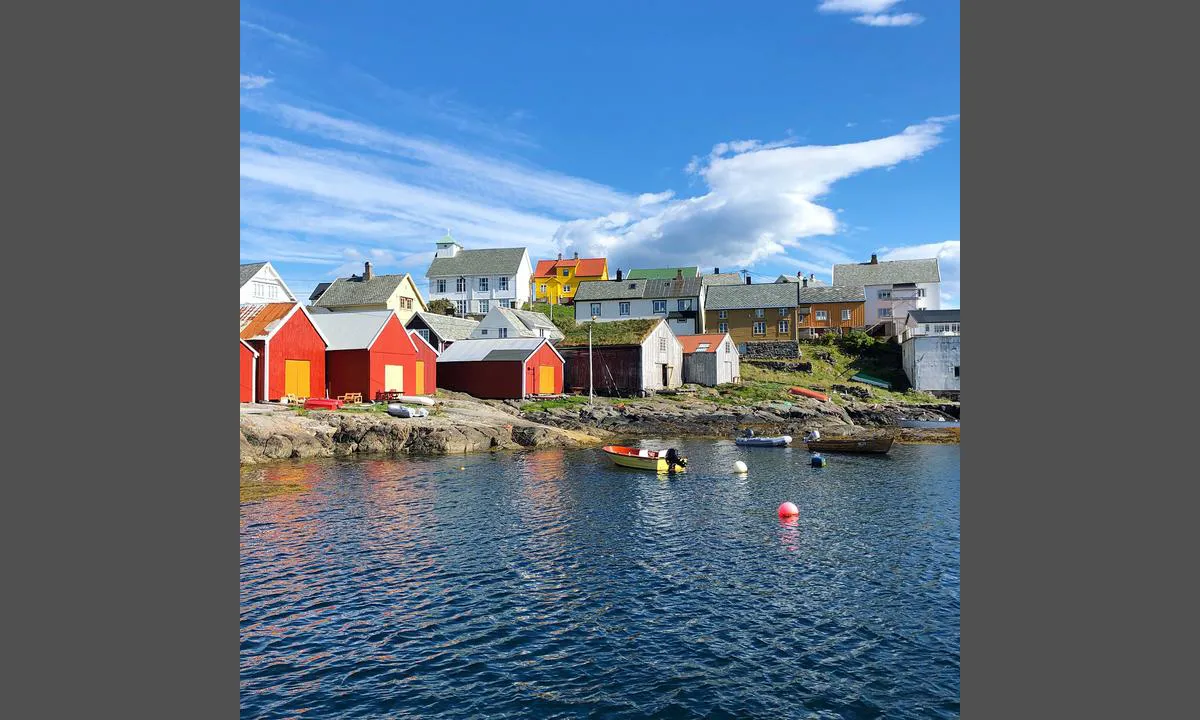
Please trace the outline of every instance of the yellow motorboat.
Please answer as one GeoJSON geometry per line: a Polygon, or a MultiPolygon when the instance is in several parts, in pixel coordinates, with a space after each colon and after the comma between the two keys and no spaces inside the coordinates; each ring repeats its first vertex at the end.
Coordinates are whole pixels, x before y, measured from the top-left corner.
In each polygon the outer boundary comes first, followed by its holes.
{"type": "Polygon", "coordinates": [[[674,448],[664,451],[650,450],[609,445],[602,448],[606,455],[617,465],[636,469],[649,470],[660,472],[681,472],[685,471],[687,459],[679,456],[674,448]]]}

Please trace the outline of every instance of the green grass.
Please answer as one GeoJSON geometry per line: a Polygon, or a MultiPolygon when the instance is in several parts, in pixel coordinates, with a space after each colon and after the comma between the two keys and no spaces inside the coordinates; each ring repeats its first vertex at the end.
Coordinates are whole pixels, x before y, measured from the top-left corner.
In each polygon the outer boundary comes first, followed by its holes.
{"type": "Polygon", "coordinates": [[[923,393],[902,390],[909,385],[900,363],[900,351],[898,347],[881,344],[861,354],[847,353],[832,345],[801,343],[802,361],[812,363],[812,373],[782,371],[763,368],[745,360],[740,365],[744,385],[755,389],[744,391],[759,395],[769,395],[777,390],[786,395],[787,389],[793,386],[807,387],[831,394],[835,402],[840,402],[840,397],[829,390],[834,383],[870,388],[874,402],[919,403],[938,402],[934,396],[923,393]],[[886,390],[849,380],[858,371],[891,382],[894,389],[886,390]]]}
{"type": "Polygon", "coordinates": [[[568,396],[561,398],[555,398],[537,401],[524,404],[520,408],[522,412],[537,412],[549,410],[556,408],[584,405],[588,404],[588,398],[585,396],[568,396]]]}
{"type": "Polygon", "coordinates": [[[587,323],[579,325],[565,333],[565,338],[558,343],[561,347],[580,346],[586,347],[588,343],[589,325],[593,325],[592,330],[592,342],[594,346],[615,345],[639,345],[646,336],[660,321],[656,319],[632,319],[621,321],[587,323]]]}
{"type": "Polygon", "coordinates": [[[553,305],[546,303],[523,303],[522,310],[531,310],[545,315],[551,319],[555,326],[565,333],[577,326],[575,319],[574,310],[573,306],[557,305],[553,305]]]}

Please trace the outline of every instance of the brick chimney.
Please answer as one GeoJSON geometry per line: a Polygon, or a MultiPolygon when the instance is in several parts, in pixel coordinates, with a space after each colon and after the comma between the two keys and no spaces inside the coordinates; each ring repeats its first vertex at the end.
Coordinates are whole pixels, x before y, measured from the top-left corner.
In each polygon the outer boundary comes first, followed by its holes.
{"type": "Polygon", "coordinates": [[[374,276],[370,261],[365,262],[363,278],[364,281],[371,280],[374,276]]]}
{"type": "Polygon", "coordinates": [[[873,265],[878,263],[877,255],[874,253],[872,253],[870,263],[868,263],[873,265]]]}
{"type": "Polygon", "coordinates": [[[808,285],[808,278],[804,278],[801,274],[801,278],[802,287],[807,287],[808,285]]]}

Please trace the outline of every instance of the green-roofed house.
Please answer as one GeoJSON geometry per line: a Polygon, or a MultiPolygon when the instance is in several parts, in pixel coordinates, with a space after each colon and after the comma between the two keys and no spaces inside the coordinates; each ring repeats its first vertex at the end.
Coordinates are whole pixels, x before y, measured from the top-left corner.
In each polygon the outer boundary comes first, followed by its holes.
{"type": "Polygon", "coordinates": [[[625,277],[632,280],[643,279],[664,279],[662,280],[674,279],[678,277],[687,278],[697,278],[699,271],[697,266],[690,267],[678,267],[651,269],[631,269],[625,277]]]}
{"type": "Polygon", "coordinates": [[[520,308],[531,296],[532,265],[526,248],[500,248],[466,249],[448,234],[437,242],[435,255],[426,273],[429,282],[427,296],[430,300],[445,299],[455,303],[458,317],[486,316],[492,307],[520,308]]]}
{"type": "Polygon", "coordinates": [[[683,347],[663,318],[648,318],[605,322],[585,322],[568,332],[556,346],[564,360],[564,391],[588,393],[589,385],[589,356],[591,360],[591,379],[595,394],[626,397],[647,395],[660,390],[678,387],[683,384],[683,347]],[[589,326],[592,331],[589,351],[589,326]]]}

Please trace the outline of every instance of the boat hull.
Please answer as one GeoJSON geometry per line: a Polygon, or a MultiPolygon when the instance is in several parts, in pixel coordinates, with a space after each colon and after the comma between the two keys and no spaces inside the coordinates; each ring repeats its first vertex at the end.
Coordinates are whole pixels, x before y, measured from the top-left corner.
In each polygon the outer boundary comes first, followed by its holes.
{"type": "Polygon", "coordinates": [[[610,460],[615,464],[622,467],[659,472],[684,472],[683,466],[677,466],[672,470],[663,453],[656,451],[641,451],[639,449],[616,446],[604,446],[603,451],[610,460]],[[645,456],[639,453],[646,452],[645,456]]]}
{"type": "Polygon", "coordinates": [[[816,399],[823,402],[829,399],[828,395],[820,392],[801,387],[793,387],[788,391],[792,394],[816,399]]]}
{"type": "Polygon", "coordinates": [[[887,453],[894,442],[894,436],[884,436],[886,437],[824,439],[806,442],[807,450],[814,452],[851,453],[875,453],[880,454],[887,453]]]}
{"type": "Polygon", "coordinates": [[[787,446],[792,440],[791,436],[781,436],[779,437],[749,437],[751,438],[741,437],[735,438],[735,443],[742,446],[775,447],[787,446]]]}

